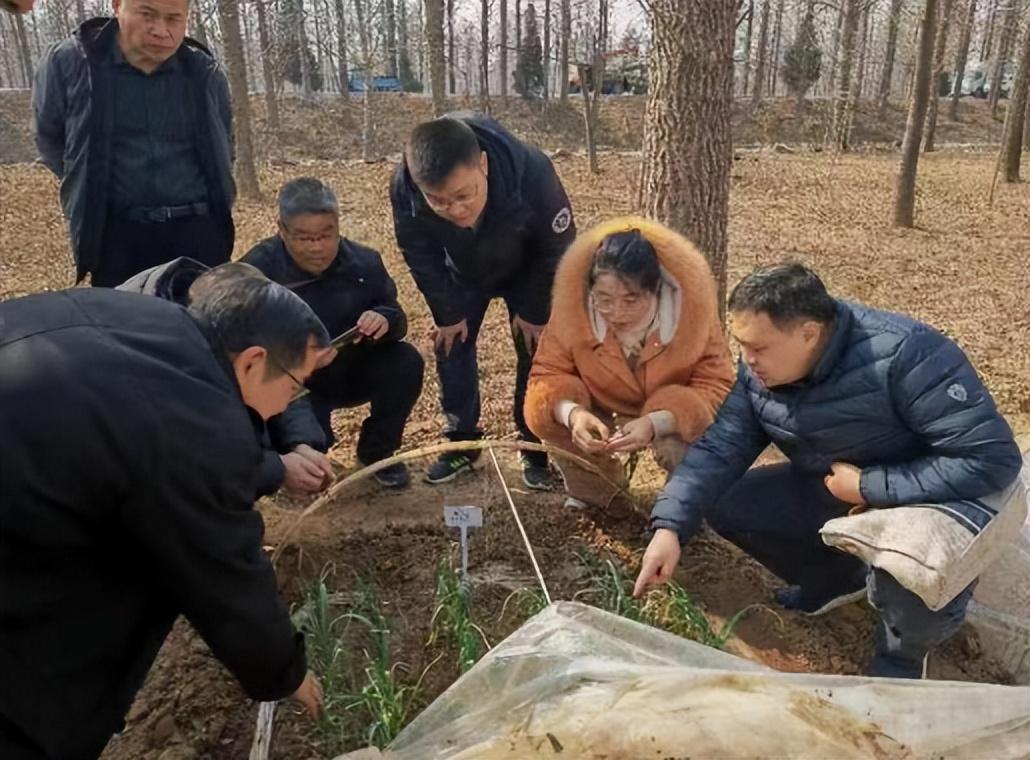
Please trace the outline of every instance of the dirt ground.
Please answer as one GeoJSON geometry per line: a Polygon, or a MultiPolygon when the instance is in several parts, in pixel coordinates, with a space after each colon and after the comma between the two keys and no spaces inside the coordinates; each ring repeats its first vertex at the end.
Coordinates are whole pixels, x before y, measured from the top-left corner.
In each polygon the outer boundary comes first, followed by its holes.
{"type": "MultiPolygon", "coordinates": [[[[956,339],[970,355],[1015,429],[1030,432],[1030,208],[1026,185],[1001,187],[992,208],[986,202],[994,155],[973,151],[942,151],[921,160],[916,230],[896,231],[888,225],[897,154],[881,153],[844,157],[742,150],[733,170],[730,233],[730,284],[756,265],[797,258],[819,271],[834,294],[925,319],[956,339]]],[[[444,504],[477,504],[485,508],[486,527],[472,537],[473,615],[493,644],[521,623],[517,614],[500,612],[511,591],[533,585],[531,568],[492,470],[481,467],[476,477],[437,490],[420,484],[400,495],[386,495],[370,486],[358,486],[304,523],[297,543],[285,551],[278,567],[284,592],[291,599],[330,562],[337,569],[328,582],[334,590],[351,590],[359,576],[375,582],[393,624],[396,657],[415,678],[442,654],[426,675],[416,707],[427,703],[458,675],[453,655],[438,645],[427,647],[436,563],[449,551],[453,536],[441,524],[444,504]]],[[[185,622],[180,622],[165,646],[120,735],[105,752],[104,760],[187,760],[245,758],[253,733],[256,710],[185,622]]],[[[345,235],[381,250],[411,317],[411,340],[431,362],[429,314],[393,243],[387,192],[390,165],[308,161],[263,168],[260,178],[269,200],[238,204],[236,255],[275,230],[271,197],[284,179],[311,173],[330,181],[340,195],[345,235]]],[[[0,166],[0,299],[72,285],[73,276],[54,182],[43,168],[24,165],[0,166]]],[[[780,610],[758,610],[745,617],[727,648],[781,670],[860,673],[870,653],[872,616],[861,603],[813,620],[780,610]]],[[[579,514],[562,510],[560,496],[514,493],[553,596],[567,599],[579,587],[574,552],[578,545],[606,551],[632,564],[647,506],[661,482],[652,464],[633,481],[641,512],[579,514]]],[[[679,577],[716,625],[751,603],[767,603],[777,580],[734,548],[707,534],[689,546],[679,577]]],[[[600,177],[590,175],[582,158],[565,155],[555,163],[570,193],[580,228],[630,209],[639,157],[608,153],[600,177]]],[[[492,436],[511,435],[510,402],[514,364],[500,307],[490,313],[480,353],[485,425],[492,436]]],[[[933,656],[932,674],[941,678],[999,680],[994,664],[977,655],[974,640],[962,635],[933,656]]],[[[273,758],[331,757],[315,743],[307,720],[284,707],[277,723],[273,758]]],[[[408,427],[408,447],[438,440],[435,375],[430,370],[423,396],[408,427]]],[[[282,499],[262,502],[269,545],[275,545],[297,515],[297,503],[282,499]]],[[[344,442],[354,440],[363,411],[337,412],[337,435],[344,442]]],[[[355,466],[346,442],[332,454],[342,470],[355,466]]],[[[504,455],[507,481],[518,484],[513,457],[504,455]]]]}

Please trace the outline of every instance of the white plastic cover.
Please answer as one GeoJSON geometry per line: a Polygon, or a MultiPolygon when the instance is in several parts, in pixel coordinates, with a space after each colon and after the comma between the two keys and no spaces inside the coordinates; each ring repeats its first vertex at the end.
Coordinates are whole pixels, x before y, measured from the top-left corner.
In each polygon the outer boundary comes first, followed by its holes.
{"type": "Polygon", "coordinates": [[[435,758],[648,758],[691,757],[748,758],[786,756],[797,758],[1030,758],[1030,687],[779,673],[740,658],[574,602],[558,602],[537,615],[489,653],[411,723],[381,756],[395,760],[431,760],[435,758]]]}

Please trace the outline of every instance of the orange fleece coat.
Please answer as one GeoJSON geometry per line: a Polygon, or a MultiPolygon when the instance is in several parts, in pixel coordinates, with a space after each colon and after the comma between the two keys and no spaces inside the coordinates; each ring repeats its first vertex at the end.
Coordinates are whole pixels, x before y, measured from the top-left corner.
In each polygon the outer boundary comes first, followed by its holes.
{"type": "Polygon", "coordinates": [[[689,443],[694,441],[710,424],[731,387],[735,374],[718,316],[716,286],[707,262],[688,240],[658,223],[631,216],[607,221],[578,236],[564,256],[554,279],[551,316],[534,357],[525,405],[525,416],[530,429],[543,440],[557,441],[568,437],[568,431],[554,418],[556,403],[566,400],[632,417],[664,409],[675,415],[677,434],[689,443]],[[587,307],[587,278],[600,242],[609,234],[636,228],[651,242],[663,268],[680,288],[680,318],[670,342],[662,344],[657,329],[648,336],[635,371],[631,370],[610,329],[602,342],[592,328],[587,307]]]}

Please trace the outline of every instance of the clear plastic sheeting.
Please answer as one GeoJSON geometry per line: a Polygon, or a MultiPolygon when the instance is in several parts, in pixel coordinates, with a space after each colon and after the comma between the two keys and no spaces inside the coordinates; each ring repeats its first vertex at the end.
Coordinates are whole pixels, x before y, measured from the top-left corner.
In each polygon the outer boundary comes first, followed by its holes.
{"type": "Polygon", "coordinates": [[[559,602],[542,611],[489,653],[411,723],[381,755],[392,760],[431,760],[435,758],[646,758],[693,757],[748,758],[789,756],[793,758],[1030,758],[1030,687],[779,673],[740,658],[575,602],[559,602]]]}
{"type": "MultiPolygon", "coordinates": [[[[997,560],[981,574],[966,619],[977,631],[984,654],[1003,665],[1015,684],[1030,684],[1030,516],[1028,516],[1016,541],[1005,548],[997,560]]],[[[1024,465],[1022,476],[1028,494],[1030,494],[1030,450],[1023,450],[1024,465]]]]}

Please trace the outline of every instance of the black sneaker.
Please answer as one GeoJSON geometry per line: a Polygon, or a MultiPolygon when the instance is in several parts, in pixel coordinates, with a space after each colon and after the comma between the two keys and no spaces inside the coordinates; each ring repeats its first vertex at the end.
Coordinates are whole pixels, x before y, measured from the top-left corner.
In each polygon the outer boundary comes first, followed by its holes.
{"type": "Polygon", "coordinates": [[[813,616],[821,615],[835,608],[861,600],[866,597],[866,588],[864,578],[860,587],[856,581],[844,588],[837,588],[814,593],[808,591],[797,585],[787,586],[774,591],[774,600],[785,609],[798,611],[813,616]]]}
{"type": "Polygon", "coordinates": [[[522,468],[522,478],[525,485],[529,488],[535,490],[547,491],[552,490],[554,483],[554,477],[548,465],[546,457],[542,459],[523,456],[521,460],[522,468]]]}
{"type": "Polygon", "coordinates": [[[458,452],[442,454],[439,458],[427,471],[424,480],[430,484],[438,484],[450,481],[464,473],[472,472],[474,461],[479,457],[458,452]]]}
{"type": "Polygon", "coordinates": [[[920,660],[914,660],[898,655],[883,653],[878,653],[873,658],[867,670],[867,675],[879,678],[924,679],[926,675],[927,655],[920,660]]]}
{"type": "Polygon", "coordinates": [[[411,482],[411,472],[405,463],[399,462],[376,472],[373,476],[378,483],[386,488],[395,489],[399,489],[407,487],[411,482]]]}

